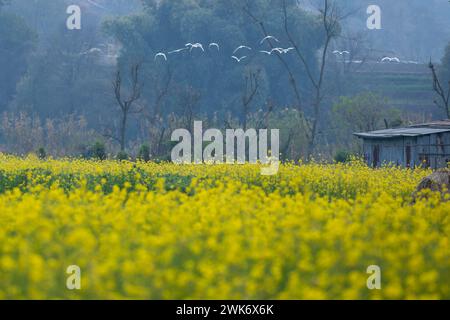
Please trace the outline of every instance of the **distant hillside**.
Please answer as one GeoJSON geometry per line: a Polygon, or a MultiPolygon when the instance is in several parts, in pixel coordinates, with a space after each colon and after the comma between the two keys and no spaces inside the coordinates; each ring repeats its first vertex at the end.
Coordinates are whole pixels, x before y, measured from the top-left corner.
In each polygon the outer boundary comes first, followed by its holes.
{"type": "Polygon", "coordinates": [[[381,63],[369,62],[361,66],[356,72],[354,76],[355,90],[360,91],[370,91],[377,92],[389,98],[390,104],[395,107],[414,112],[419,112],[432,113],[439,118],[443,116],[442,112],[433,104],[434,94],[432,90],[432,80],[430,72],[426,64],[381,63]]]}

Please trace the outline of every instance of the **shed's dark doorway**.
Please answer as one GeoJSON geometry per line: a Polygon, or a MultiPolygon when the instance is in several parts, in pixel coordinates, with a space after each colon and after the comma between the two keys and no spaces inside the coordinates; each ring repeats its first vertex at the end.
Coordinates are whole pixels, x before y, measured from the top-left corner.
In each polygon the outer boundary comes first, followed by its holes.
{"type": "Polygon", "coordinates": [[[375,145],[374,147],[373,145],[373,167],[377,168],[380,164],[380,147],[379,145],[375,145]]]}
{"type": "Polygon", "coordinates": [[[406,167],[410,168],[411,166],[411,146],[406,146],[406,167]]]}

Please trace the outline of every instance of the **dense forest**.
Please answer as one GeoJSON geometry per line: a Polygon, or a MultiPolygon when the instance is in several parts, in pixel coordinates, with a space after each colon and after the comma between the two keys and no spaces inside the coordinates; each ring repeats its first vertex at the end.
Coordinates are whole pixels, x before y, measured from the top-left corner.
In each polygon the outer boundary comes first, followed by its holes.
{"type": "Polygon", "coordinates": [[[360,146],[351,133],[392,127],[448,117],[449,111],[433,88],[432,63],[444,92],[450,91],[450,5],[446,0],[385,0],[313,1],[287,0],[39,0],[0,0],[0,152],[23,154],[34,152],[55,156],[90,156],[97,153],[135,157],[144,150],[154,159],[167,159],[171,147],[170,134],[176,128],[192,128],[194,119],[216,128],[279,128],[281,133],[281,152],[284,159],[297,159],[315,155],[330,159],[344,153],[358,153],[360,146]],[[366,27],[368,5],[376,3],[381,9],[381,30],[371,30],[366,27]],[[66,25],[68,17],[67,7],[74,4],[81,8],[81,30],[69,30],[66,25]]]}

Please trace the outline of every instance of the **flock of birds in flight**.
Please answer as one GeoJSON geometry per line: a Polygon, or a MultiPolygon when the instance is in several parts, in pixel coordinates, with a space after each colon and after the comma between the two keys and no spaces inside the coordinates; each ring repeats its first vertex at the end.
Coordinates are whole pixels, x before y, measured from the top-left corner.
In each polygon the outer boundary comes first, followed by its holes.
{"type": "MultiPolygon", "coordinates": [[[[178,54],[184,52],[192,52],[195,50],[199,50],[203,52],[206,52],[205,48],[202,43],[187,43],[184,47],[167,52],[158,52],[154,57],[155,61],[162,59],[168,61],[170,55],[178,54]]],[[[243,54],[239,55],[245,49],[248,53],[254,49],[247,45],[241,45],[235,48],[230,58],[239,63],[248,58],[248,55],[243,54]]],[[[293,47],[284,48],[280,47],[274,47],[271,42],[270,43],[271,47],[267,50],[258,50],[259,53],[270,56],[274,54],[287,54],[296,48],[293,47]]],[[[351,52],[347,50],[339,51],[341,50],[334,50],[333,53],[336,57],[342,57],[342,62],[363,63],[363,61],[357,60],[348,60],[351,56],[351,52]]],[[[412,61],[404,61],[396,57],[383,56],[377,63],[395,63],[418,64],[420,62],[412,61]]],[[[80,55],[85,55],[96,54],[101,55],[104,51],[99,48],[92,48],[84,52],[80,53],[80,55]]],[[[261,40],[259,44],[261,47],[266,42],[272,41],[278,43],[280,42],[275,36],[268,35],[261,40]]],[[[209,50],[213,50],[220,52],[221,48],[219,44],[215,42],[211,42],[206,48],[209,50]]],[[[107,51],[110,51],[109,46],[107,51]]]]}
{"type": "MultiPolygon", "coordinates": [[[[419,64],[419,62],[415,61],[404,61],[397,57],[393,57],[385,56],[380,60],[376,62],[379,63],[398,63],[415,64],[419,64]]],[[[350,52],[346,50],[342,51],[336,50],[332,53],[338,56],[341,56],[350,55],[350,52]]],[[[362,61],[351,61],[357,63],[362,63],[362,61]]]]}
{"type": "MultiPolygon", "coordinates": [[[[204,45],[200,43],[188,43],[182,48],[181,48],[167,52],[167,54],[164,52],[160,52],[155,55],[154,60],[162,59],[168,62],[168,55],[172,55],[186,51],[192,52],[194,50],[200,50],[205,53],[204,45]]],[[[246,55],[239,55],[237,54],[243,50],[252,51],[253,49],[246,45],[239,45],[233,52],[231,58],[239,63],[249,57],[246,55]]],[[[276,47],[269,50],[259,50],[260,53],[265,54],[270,56],[275,52],[279,54],[286,54],[295,49],[294,47],[284,48],[280,47],[276,47]]],[[[273,36],[269,36],[264,37],[260,42],[260,45],[262,45],[267,41],[272,40],[279,43],[279,40],[273,36]]],[[[220,46],[217,42],[213,42],[208,45],[208,50],[215,50],[220,51],[220,46]]]]}
{"type": "MultiPolygon", "coordinates": [[[[186,51],[191,52],[194,50],[201,50],[202,52],[206,52],[205,48],[202,43],[187,43],[184,47],[167,52],[159,52],[154,56],[154,60],[163,59],[164,61],[168,61],[170,55],[178,54],[186,51]]],[[[239,63],[248,58],[248,55],[239,55],[237,54],[243,50],[247,50],[249,52],[254,49],[247,45],[239,45],[233,52],[230,58],[239,63]]],[[[269,50],[257,50],[261,53],[270,56],[275,53],[278,54],[286,54],[295,49],[294,47],[283,48],[281,47],[274,47],[269,50]]],[[[378,63],[406,63],[419,64],[415,61],[403,61],[396,57],[392,57],[384,56],[378,63]]],[[[276,37],[269,35],[261,40],[259,44],[262,46],[265,42],[269,41],[280,42],[276,37]]],[[[218,53],[221,49],[219,44],[215,42],[212,42],[206,47],[210,50],[216,50],[218,53]]],[[[337,50],[333,50],[333,54],[337,56],[341,56],[345,58],[346,55],[350,55],[350,52],[346,50],[341,51],[337,50]]],[[[357,63],[362,63],[362,61],[351,61],[357,63]]]]}
{"type": "MultiPolygon", "coordinates": [[[[195,49],[199,49],[205,53],[205,49],[201,43],[188,43],[182,48],[170,51],[168,53],[160,52],[155,55],[154,59],[156,60],[160,58],[168,62],[168,55],[176,54],[185,51],[191,52],[195,49]]],[[[285,48],[275,47],[268,51],[266,50],[259,50],[259,52],[270,56],[275,52],[279,54],[286,54],[295,49],[294,47],[285,48]]],[[[384,56],[378,63],[396,63],[419,64],[417,61],[405,61],[401,60],[397,57],[384,56]]],[[[245,55],[238,57],[237,53],[241,50],[245,49],[250,51],[253,49],[246,45],[241,45],[234,50],[231,58],[239,63],[249,57],[245,55]]],[[[81,55],[92,54],[102,54],[102,50],[98,48],[93,48],[85,52],[81,53],[81,55]]],[[[273,36],[270,35],[265,37],[260,41],[260,45],[263,45],[267,41],[272,40],[279,43],[280,41],[273,36]]],[[[341,56],[345,58],[345,55],[350,55],[350,52],[346,50],[341,51],[336,50],[332,52],[337,56],[341,56]]],[[[214,48],[218,51],[220,51],[220,44],[213,42],[208,45],[209,50],[214,48]]],[[[97,8],[106,9],[105,7],[92,0],[86,0],[97,8]]],[[[350,61],[357,63],[362,63],[362,61],[350,61]]]]}

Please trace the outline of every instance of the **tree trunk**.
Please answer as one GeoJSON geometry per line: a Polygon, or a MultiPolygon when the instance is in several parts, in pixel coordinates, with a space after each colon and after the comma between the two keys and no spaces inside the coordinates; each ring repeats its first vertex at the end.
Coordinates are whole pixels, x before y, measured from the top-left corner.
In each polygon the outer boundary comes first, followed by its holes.
{"type": "Polygon", "coordinates": [[[122,117],[122,121],[120,131],[120,144],[121,152],[123,152],[125,151],[126,135],[127,115],[128,116],[127,112],[124,112],[122,117]]]}

